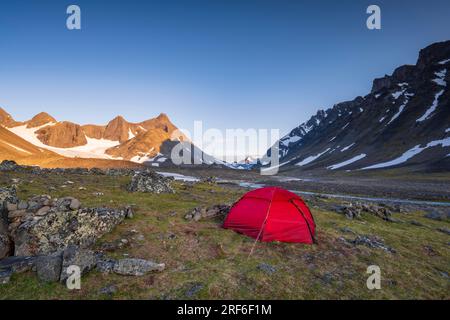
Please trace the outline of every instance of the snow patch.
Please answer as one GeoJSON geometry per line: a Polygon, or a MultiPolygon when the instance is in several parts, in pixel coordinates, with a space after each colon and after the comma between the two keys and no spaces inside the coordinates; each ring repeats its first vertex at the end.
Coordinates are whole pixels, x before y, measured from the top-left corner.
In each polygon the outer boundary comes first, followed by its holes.
{"type": "Polygon", "coordinates": [[[344,152],[349,149],[354,145],[356,144],[354,143],[351,144],[341,149],[341,152],[344,152]]]}
{"type": "Polygon", "coordinates": [[[343,167],[360,160],[361,159],[367,156],[365,155],[367,154],[361,154],[352,158],[337,164],[332,165],[327,167],[327,169],[335,170],[336,169],[343,167]]]}
{"type": "Polygon", "coordinates": [[[329,148],[326,149],[326,150],[316,155],[312,156],[310,156],[306,158],[300,162],[295,165],[302,166],[303,166],[310,163],[314,161],[321,156],[326,153],[331,149],[329,148]]]}
{"type": "Polygon", "coordinates": [[[398,112],[395,114],[394,115],[386,125],[388,125],[392,122],[399,117],[399,116],[403,111],[406,105],[408,104],[410,96],[411,97],[415,95],[412,93],[406,93],[405,96],[404,102],[400,106],[398,112]]]}
{"type": "Polygon", "coordinates": [[[388,167],[400,164],[405,162],[416,155],[428,148],[440,145],[443,147],[447,147],[450,146],[450,137],[439,140],[436,140],[429,143],[426,146],[422,147],[419,144],[405,152],[399,157],[389,161],[377,164],[362,168],[361,170],[383,168],[388,167]]]}
{"type": "Polygon", "coordinates": [[[54,123],[50,123],[34,128],[27,128],[26,125],[9,128],[7,129],[20,137],[38,147],[52,151],[63,156],[73,158],[77,157],[82,158],[116,159],[113,157],[106,154],[106,150],[113,147],[118,146],[120,142],[111,140],[90,138],[86,137],[87,143],[86,145],[68,148],[64,148],[54,147],[46,145],[39,140],[36,133],[40,129],[50,125],[54,125],[54,123]]]}
{"type": "Polygon", "coordinates": [[[450,59],[445,59],[447,60],[443,60],[439,62],[438,63],[438,64],[443,65],[448,63],[449,61],[450,63],[450,59]]]}
{"type": "Polygon", "coordinates": [[[434,112],[438,105],[438,100],[440,96],[444,93],[444,89],[442,89],[442,90],[435,94],[434,100],[432,104],[420,118],[415,121],[417,122],[421,122],[428,119],[433,112],[434,112]]]}

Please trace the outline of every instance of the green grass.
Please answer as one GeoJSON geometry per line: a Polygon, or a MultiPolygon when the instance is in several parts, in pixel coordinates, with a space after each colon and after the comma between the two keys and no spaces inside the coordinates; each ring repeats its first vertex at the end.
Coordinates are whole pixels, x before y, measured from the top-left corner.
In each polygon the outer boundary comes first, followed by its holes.
{"type": "Polygon", "coordinates": [[[124,177],[82,176],[34,176],[26,174],[1,174],[0,185],[7,186],[11,178],[18,178],[22,180],[18,187],[18,196],[24,199],[36,194],[48,194],[53,197],[74,196],[81,200],[84,206],[100,206],[119,207],[132,204],[135,209],[135,217],[125,221],[96,243],[97,250],[103,243],[126,238],[130,240],[130,244],[107,255],[116,258],[127,256],[147,259],[166,263],[166,270],[160,273],[154,273],[139,277],[130,277],[113,274],[104,275],[94,270],[82,278],[82,289],[78,291],[69,291],[60,283],[47,284],[40,282],[33,272],[14,275],[9,284],[0,286],[0,299],[231,299],[450,299],[449,279],[443,276],[439,271],[450,273],[449,235],[436,231],[436,227],[450,227],[449,223],[425,219],[422,212],[395,215],[401,222],[391,223],[367,214],[360,219],[350,220],[334,212],[312,208],[318,231],[318,244],[313,246],[300,244],[274,243],[256,243],[254,253],[249,255],[255,240],[220,227],[221,219],[211,219],[194,222],[185,221],[184,215],[194,207],[223,203],[232,203],[244,193],[243,189],[203,184],[191,186],[175,183],[176,193],[160,195],[129,193],[124,190],[130,178],[124,177]],[[356,237],[342,231],[342,227],[348,227],[357,234],[376,235],[384,239],[385,243],[396,250],[395,254],[362,246],[349,245],[339,239],[356,237]],[[379,265],[382,273],[382,290],[368,290],[366,286],[366,268],[373,264],[379,265]],[[113,296],[99,294],[100,289],[112,283],[119,289],[113,296]],[[276,268],[276,272],[268,274],[258,268],[260,263],[266,263],[276,268]],[[199,289],[191,298],[186,295],[187,291],[200,283],[199,289]],[[133,239],[132,229],[145,236],[143,240],[133,239]],[[431,246],[435,252],[431,255],[424,246],[431,246]],[[412,220],[419,222],[424,226],[411,225],[412,220]],[[94,196],[93,192],[102,192],[104,196],[94,196]],[[64,184],[68,179],[75,184],[64,184]],[[78,190],[81,185],[87,190],[78,190]],[[173,239],[168,234],[176,235],[173,239]]]}

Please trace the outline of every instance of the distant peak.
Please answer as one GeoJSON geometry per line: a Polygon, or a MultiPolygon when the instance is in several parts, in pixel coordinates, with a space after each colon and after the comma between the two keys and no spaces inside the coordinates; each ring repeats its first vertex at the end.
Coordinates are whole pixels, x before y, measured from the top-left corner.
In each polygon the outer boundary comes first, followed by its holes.
{"type": "Polygon", "coordinates": [[[27,126],[28,128],[32,128],[36,127],[41,126],[48,123],[55,123],[58,121],[57,120],[45,112],[40,112],[27,122],[27,126]]]}

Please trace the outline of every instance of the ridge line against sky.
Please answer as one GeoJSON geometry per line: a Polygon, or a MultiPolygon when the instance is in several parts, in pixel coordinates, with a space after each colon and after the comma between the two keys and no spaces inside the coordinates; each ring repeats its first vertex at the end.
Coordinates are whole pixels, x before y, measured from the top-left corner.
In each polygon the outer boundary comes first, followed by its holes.
{"type": "Polygon", "coordinates": [[[415,63],[420,49],[434,42],[450,39],[450,1],[432,0],[426,2],[427,10],[423,10],[423,3],[406,1],[376,1],[382,11],[382,30],[368,30],[365,24],[368,1],[251,1],[247,0],[235,1],[177,0],[145,2],[141,1],[73,1],[82,8],[82,30],[69,31],[65,27],[67,3],[58,1],[3,3],[0,12],[0,105],[18,120],[27,120],[40,111],[46,111],[57,119],[81,123],[104,124],[119,114],[134,123],[156,116],[162,112],[167,113],[176,126],[192,130],[194,120],[203,120],[205,128],[279,128],[282,136],[320,110],[330,108],[336,103],[369,93],[373,79],[391,73],[400,65],[415,63]]]}

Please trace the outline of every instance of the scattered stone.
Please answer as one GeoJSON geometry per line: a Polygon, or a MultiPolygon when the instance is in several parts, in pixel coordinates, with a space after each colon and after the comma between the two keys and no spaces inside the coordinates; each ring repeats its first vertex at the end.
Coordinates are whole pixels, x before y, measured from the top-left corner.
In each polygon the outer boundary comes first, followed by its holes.
{"type": "Polygon", "coordinates": [[[189,289],[185,292],[186,297],[188,297],[190,298],[198,294],[204,287],[205,286],[201,283],[194,283],[192,284],[191,284],[189,289]]]}
{"type": "Polygon", "coordinates": [[[442,227],[435,229],[440,232],[444,233],[448,235],[450,235],[450,229],[445,227],[442,227]]]}
{"type": "Polygon", "coordinates": [[[348,241],[356,245],[364,245],[371,248],[379,248],[391,253],[396,253],[395,249],[391,248],[384,244],[384,240],[378,236],[374,236],[358,235],[354,240],[348,241]]]}
{"type": "Polygon", "coordinates": [[[170,183],[174,179],[160,175],[153,171],[147,171],[139,172],[134,175],[131,182],[127,187],[127,190],[131,192],[146,192],[159,194],[162,193],[175,193],[170,183]]]}
{"type": "Polygon", "coordinates": [[[426,218],[439,221],[443,221],[449,219],[450,219],[450,211],[446,212],[442,212],[438,211],[435,210],[424,215],[426,218]]]}
{"type": "Polygon", "coordinates": [[[204,218],[208,218],[220,216],[225,216],[227,215],[231,208],[229,205],[218,204],[208,208],[201,208],[195,207],[192,211],[185,215],[185,219],[187,220],[191,220],[198,221],[204,218]]]}
{"type": "Polygon", "coordinates": [[[131,207],[126,207],[125,210],[125,217],[129,219],[131,219],[135,216],[134,215],[133,211],[131,207]]]}
{"type": "Polygon", "coordinates": [[[0,285],[7,284],[9,283],[10,279],[13,274],[13,271],[10,269],[3,269],[5,270],[0,270],[0,285]]]}
{"type": "Polygon", "coordinates": [[[399,220],[396,220],[391,217],[393,211],[387,206],[383,205],[367,204],[357,202],[355,203],[349,203],[345,205],[339,207],[334,210],[344,214],[348,219],[360,218],[362,213],[365,212],[374,215],[383,219],[384,220],[393,222],[399,220]]]}
{"type": "Polygon", "coordinates": [[[216,184],[218,179],[216,178],[218,177],[212,176],[207,176],[209,177],[202,178],[200,181],[204,183],[211,184],[216,184]]]}
{"type": "Polygon", "coordinates": [[[410,224],[414,225],[415,226],[425,226],[423,224],[417,221],[413,220],[409,222],[411,223],[410,224]]]}
{"type": "Polygon", "coordinates": [[[35,262],[36,266],[36,272],[38,277],[41,281],[48,282],[59,282],[62,269],[62,257],[60,253],[52,255],[38,257],[35,262]]]}
{"type": "Polygon", "coordinates": [[[81,204],[79,200],[74,198],[74,199],[71,200],[69,207],[72,210],[78,210],[81,206],[81,204]]]}
{"type": "Polygon", "coordinates": [[[351,229],[348,227],[344,227],[340,229],[341,231],[345,233],[349,233],[356,234],[356,232],[355,232],[351,229]]]}
{"type": "Polygon", "coordinates": [[[430,256],[438,256],[441,254],[435,250],[431,245],[424,245],[423,248],[429,257],[430,256]]]}
{"type": "Polygon", "coordinates": [[[165,264],[159,264],[152,261],[145,260],[141,259],[136,259],[131,258],[125,259],[118,260],[114,266],[113,271],[118,274],[125,275],[142,276],[148,272],[155,271],[163,271],[165,268],[165,264]]]}
{"type": "Polygon", "coordinates": [[[94,192],[93,195],[96,196],[101,197],[99,196],[104,196],[104,193],[102,192],[94,192]]]}
{"type": "Polygon", "coordinates": [[[77,188],[81,191],[84,190],[86,190],[86,188],[81,186],[82,187],[77,188]]]}
{"type": "Polygon", "coordinates": [[[100,289],[99,292],[101,294],[103,294],[111,296],[115,293],[116,293],[118,289],[116,285],[112,284],[109,285],[100,289]]]}
{"type": "Polygon", "coordinates": [[[276,272],[277,271],[276,268],[266,263],[261,263],[256,267],[260,270],[268,274],[272,274],[276,272]]]}

